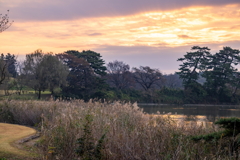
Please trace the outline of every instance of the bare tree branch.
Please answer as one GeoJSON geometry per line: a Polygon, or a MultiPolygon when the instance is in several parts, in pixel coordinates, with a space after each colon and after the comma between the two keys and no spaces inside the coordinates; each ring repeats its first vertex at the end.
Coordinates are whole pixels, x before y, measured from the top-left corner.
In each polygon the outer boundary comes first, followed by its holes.
{"type": "Polygon", "coordinates": [[[4,31],[10,27],[12,25],[13,21],[11,23],[9,20],[9,15],[8,17],[9,10],[7,11],[8,13],[4,15],[0,14],[0,33],[4,31]]]}
{"type": "Polygon", "coordinates": [[[162,78],[162,73],[157,69],[152,69],[149,67],[148,66],[144,67],[145,66],[140,66],[140,68],[133,68],[134,73],[132,74],[134,74],[134,78],[137,83],[141,85],[144,90],[146,91],[153,87],[153,86],[157,84],[157,82],[161,80],[162,78]]]}

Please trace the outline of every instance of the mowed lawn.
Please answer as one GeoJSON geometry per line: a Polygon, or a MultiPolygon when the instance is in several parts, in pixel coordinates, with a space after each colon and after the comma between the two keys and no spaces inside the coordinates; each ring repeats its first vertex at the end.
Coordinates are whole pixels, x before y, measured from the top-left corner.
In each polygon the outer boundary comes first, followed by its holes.
{"type": "Polygon", "coordinates": [[[0,158],[7,158],[18,157],[20,160],[22,156],[23,157],[31,157],[32,154],[26,151],[18,149],[19,148],[15,147],[14,146],[18,140],[22,139],[25,137],[27,137],[36,133],[37,132],[33,129],[28,127],[17,125],[2,123],[0,123],[0,158]]]}

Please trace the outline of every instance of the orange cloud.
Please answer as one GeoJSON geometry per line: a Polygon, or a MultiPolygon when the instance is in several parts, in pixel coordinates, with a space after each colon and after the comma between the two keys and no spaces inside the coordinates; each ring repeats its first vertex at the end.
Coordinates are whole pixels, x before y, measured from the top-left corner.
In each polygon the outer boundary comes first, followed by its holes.
{"type": "Polygon", "coordinates": [[[16,21],[8,30],[0,34],[0,40],[1,44],[0,48],[1,52],[6,53],[24,54],[32,52],[37,49],[40,48],[46,51],[51,51],[57,53],[72,49],[82,50],[85,49],[93,49],[102,46],[145,46],[160,47],[158,46],[175,47],[189,45],[207,44],[212,43],[239,40],[240,38],[240,7],[237,5],[227,5],[223,7],[192,7],[178,10],[159,12],[148,12],[129,16],[111,17],[87,18],[84,19],[55,21],[34,21],[21,23],[16,21]]]}

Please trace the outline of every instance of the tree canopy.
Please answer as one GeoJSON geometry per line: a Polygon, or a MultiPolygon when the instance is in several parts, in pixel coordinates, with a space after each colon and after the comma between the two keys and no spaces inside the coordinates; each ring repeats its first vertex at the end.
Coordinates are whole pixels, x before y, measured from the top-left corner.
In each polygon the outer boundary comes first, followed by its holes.
{"type": "Polygon", "coordinates": [[[58,56],[63,62],[67,64],[70,69],[70,73],[67,78],[68,82],[68,86],[64,87],[63,89],[65,92],[65,96],[69,97],[85,99],[83,100],[87,101],[91,98],[97,98],[101,97],[102,92],[101,91],[105,86],[105,82],[102,76],[106,75],[106,67],[104,66],[104,62],[100,54],[90,50],[81,52],[73,50],[71,50],[62,54],[58,54],[58,56]]]}
{"type": "Polygon", "coordinates": [[[15,55],[9,53],[5,55],[3,54],[1,54],[0,59],[0,84],[2,84],[5,79],[6,78],[11,76],[16,77],[17,73],[15,66],[16,64],[16,59],[15,55]]]}
{"type": "Polygon", "coordinates": [[[39,100],[41,97],[41,92],[46,91],[50,91],[52,95],[68,99],[73,98],[82,99],[86,101],[92,99],[119,100],[158,103],[231,103],[240,104],[240,74],[239,69],[240,55],[240,51],[229,47],[225,47],[215,54],[210,53],[210,49],[207,47],[193,46],[190,52],[188,52],[182,57],[177,60],[181,62],[179,70],[176,74],[163,75],[159,69],[155,69],[148,66],[133,67],[131,70],[129,65],[121,61],[116,60],[105,65],[104,61],[99,53],[89,50],[80,52],[75,50],[70,50],[60,54],[54,55],[51,53],[45,53],[41,50],[37,50],[30,54],[27,54],[25,60],[22,64],[17,62],[14,54],[2,54],[0,58],[0,79],[1,89],[8,90],[13,90],[20,94],[24,87],[33,88],[38,95],[39,100]]]}
{"type": "Polygon", "coordinates": [[[210,54],[209,49],[206,47],[193,46],[192,49],[197,51],[193,52],[189,52],[182,58],[177,59],[183,62],[180,66],[180,72],[177,72],[183,80],[183,85],[184,83],[186,93],[185,97],[190,97],[193,99],[205,100],[210,99],[207,101],[214,102],[231,102],[234,97],[235,96],[240,84],[239,79],[239,74],[238,67],[240,60],[239,50],[230,48],[231,47],[225,47],[217,53],[213,54],[210,54]],[[197,81],[201,75],[205,80],[202,84],[197,81]]]}
{"type": "Polygon", "coordinates": [[[116,61],[110,62],[107,65],[107,79],[109,80],[110,84],[114,86],[115,87],[120,90],[125,89],[129,87],[133,84],[133,78],[131,73],[130,72],[130,67],[129,65],[124,63],[125,62],[114,60],[116,61]]]}
{"type": "Polygon", "coordinates": [[[103,57],[99,54],[101,53],[97,53],[93,51],[89,50],[86,51],[84,50],[81,52],[74,50],[68,50],[70,51],[66,51],[65,53],[76,56],[78,58],[82,58],[88,62],[90,66],[93,70],[96,75],[100,75],[101,76],[106,75],[106,70],[108,69],[103,65],[105,64],[104,60],[100,57],[103,57]]]}
{"type": "Polygon", "coordinates": [[[205,65],[208,61],[208,56],[210,56],[209,48],[208,47],[204,47],[194,46],[190,49],[194,52],[187,52],[186,56],[185,54],[184,57],[185,58],[180,58],[176,61],[180,61],[184,64],[181,64],[179,70],[181,71],[176,73],[179,74],[180,78],[183,79],[183,83],[185,87],[186,88],[193,83],[196,82],[199,77],[199,74],[200,72],[205,70],[206,69],[206,65],[205,65]]]}
{"type": "Polygon", "coordinates": [[[157,69],[153,69],[148,66],[141,66],[138,68],[133,68],[134,76],[135,81],[139,84],[140,84],[142,88],[146,91],[153,87],[153,86],[157,84],[157,82],[161,80],[163,77],[162,78],[162,73],[157,69]]]}
{"type": "Polygon", "coordinates": [[[51,92],[54,93],[54,88],[59,87],[63,86],[62,85],[66,84],[66,80],[68,73],[68,69],[62,62],[58,60],[58,58],[50,53],[46,54],[44,54],[42,50],[37,50],[33,53],[29,54],[26,55],[26,59],[24,62],[23,73],[22,73],[25,77],[27,85],[34,89],[34,90],[38,92],[38,99],[42,98],[41,97],[41,92],[47,90],[45,89],[50,89],[51,92]]]}

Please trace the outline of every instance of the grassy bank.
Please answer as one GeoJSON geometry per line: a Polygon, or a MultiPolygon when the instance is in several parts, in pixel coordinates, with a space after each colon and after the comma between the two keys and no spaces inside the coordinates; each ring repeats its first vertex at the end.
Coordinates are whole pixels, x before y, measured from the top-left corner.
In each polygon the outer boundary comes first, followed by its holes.
{"type": "Polygon", "coordinates": [[[19,149],[16,147],[17,145],[16,141],[25,137],[36,133],[36,131],[34,129],[23,126],[10,124],[4,123],[0,123],[0,158],[6,157],[4,158],[10,159],[13,157],[16,159],[25,159],[29,158],[33,159],[36,158],[33,153],[24,151],[24,150],[19,149]]]}
{"type": "Polygon", "coordinates": [[[59,159],[63,160],[68,159],[102,159],[106,160],[143,159],[149,160],[156,159],[178,159],[182,160],[189,159],[233,159],[237,154],[232,152],[227,139],[222,138],[221,142],[215,141],[207,142],[203,140],[198,142],[193,141],[190,136],[211,133],[220,130],[215,126],[204,128],[203,126],[197,125],[194,122],[186,126],[184,123],[176,125],[170,117],[157,116],[153,116],[146,114],[134,104],[122,103],[118,102],[112,103],[105,103],[93,102],[85,103],[82,101],[60,102],[52,101],[20,101],[13,100],[9,101],[0,101],[0,121],[5,122],[21,124],[37,127],[41,134],[41,138],[38,142],[37,147],[42,159],[59,159]]]}

